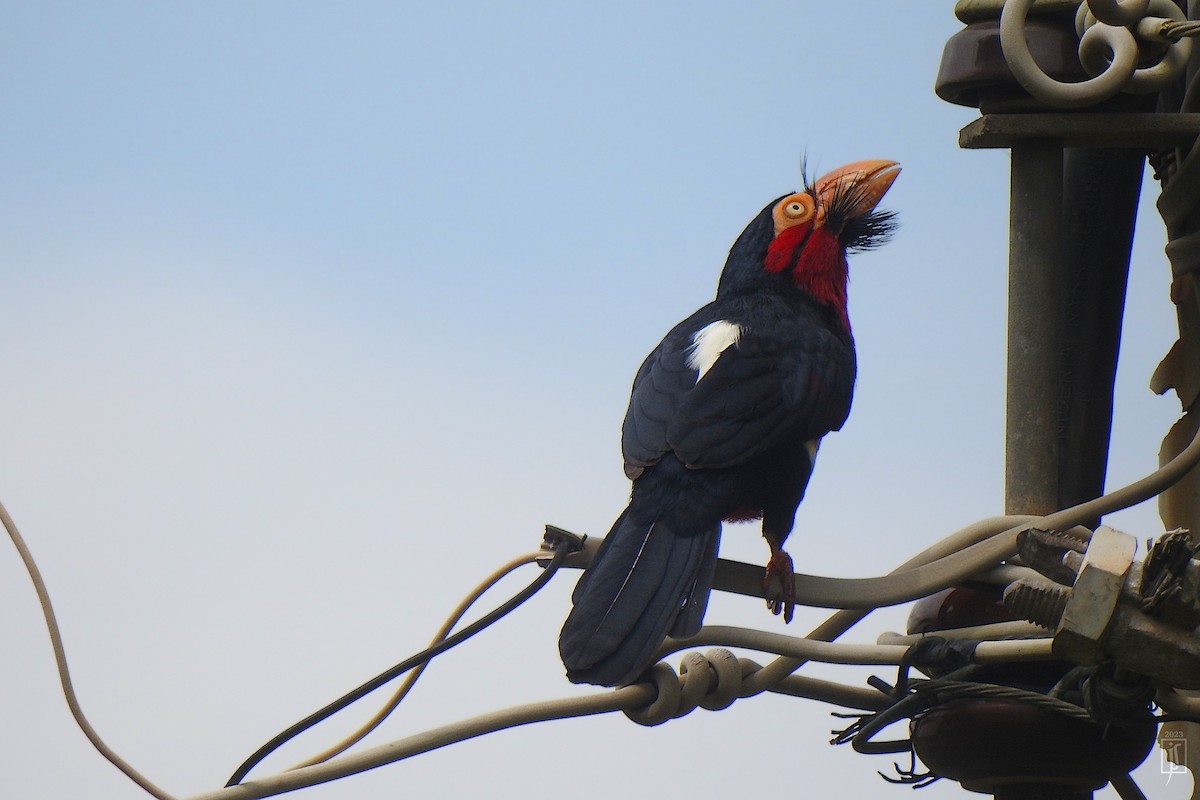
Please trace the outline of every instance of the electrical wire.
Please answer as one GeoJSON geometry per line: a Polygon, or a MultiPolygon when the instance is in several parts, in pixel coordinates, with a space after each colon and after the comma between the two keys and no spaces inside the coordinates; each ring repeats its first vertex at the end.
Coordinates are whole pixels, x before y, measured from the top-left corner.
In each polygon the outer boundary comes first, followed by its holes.
{"type": "Polygon", "coordinates": [[[1014,620],[1005,622],[991,623],[956,628],[940,629],[935,632],[925,633],[901,634],[897,632],[884,632],[878,635],[876,643],[890,645],[910,645],[915,644],[930,635],[934,635],[948,639],[976,639],[981,641],[1026,639],[1033,640],[1052,638],[1052,632],[1045,627],[1023,620],[1014,620]]]}
{"type": "Polygon", "coordinates": [[[1196,36],[1200,36],[1200,22],[1196,21],[1179,22],[1179,21],[1170,20],[1162,22],[1160,32],[1163,37],[1176,42],[1185,37],[1196,36]]]}
{"type": "Polygon", "coordinates": [[[1131,774],[1113,776],[1110,780],[1112,786],[1122,800],[1147,800],[1146,796],[1134,781],[1131,774]]]}
{"type": "MultiPolygon", "coordinates": [[[[984,553],[998,562],[1016,553],[1016,535],[1029,526],[1066,532],[1076,530],[1083,523],[1135,505],[1157,495],[1192,471],[1200,461],[1200,430],[1186,447],[1160,468],[1136,481],[1102,496],[1044,516],[1009,516],[988,518],[975,523],[938,542],[896,568],[890,575],[902,575],[950,558],[949,554],[989,545],[984,553]]],[[[836,639],[868,615],[872,609],[854,609],[837,611],[811,631],[806,638],[827,641],[836,639]]],[[[787,656],[781,656],[747,679],[761,692],[803,666],[805,660],[787,656]]],[[[987,565],[979,563],[975,572],[987,565]]]]}
{"type": "Polygon", "coordinates": [[[148,793],[159,800],[175,800],[174,796],[157,786],[122,758],[105,743],[86,718],[79,703],[70,674],[59,627],[44,580],[29,549],[4,505],[0,502],[0,520],[17,550],[36,591],[44,616],[56,663],[64,696],[71,714],[78,726],[95,749],[118,769],[148,793]]]}
{"type": "MultiPolygon", "coordinates": [[[[281,794],[370,770],[486,734],[521,725],[618,711],[635,712],[644,710],[660,700],[661,688],[652,679],[624,687],[554,700],[536,702],[494,711],[457,721],[384,744],[357,750],[322,763],[259,778],[194,796],[189,800],[249,800],[281,794]]],[[[770,691],[856,708],[878,710],[892,705],[892,699],[874,690],[843,685],[817,679],[792,676],[770,691]]],[[[742,673],[753,673],[759,665],[740,657],[736,661],[742,673]]],[[[708,670],[696,670],[697,678],[708,670]]],[[[738,696],[748,696],[744,690],[738,696]]],[[[661,669],[671,672],[664,664],[661,669]]]]}
{"type": "Polygon", "coordinates": [[[795,600],[798,605],[839,609],[857,608],[868,609],[900,604],[929,595],[949,586],[968,580],[1006,585],[1021,577],[1033,580],[1047,580],[1029,568],[997,564],[1015,552],[1015,535],[1029,526],[1021,524],[1009,538],[979,541],[927,563],[883,576],[860,578],[837,578],[796,573],[797,586],[795,600]]]}
{"type": "Polygon", "coordinates": [[[1183,720],[1200,723],[1200,694],[1190,693],[1185,695],[1173,688],[1161,687],[1156,696],[1156,701],[1160,708],[1174,720],[1183,720]]]}
{"type": "Polygon", "coordinates": [[[425,663],[445,651],[460,644],[510,613],[540,590],[556,573],[570,546],[564,539],[555,543],[553,556],[543,571],[527,586],[503,604],[461,630],[392,667],[286,729],[258,749],[237,768],[226,784],[228,788],[240,783],[250,771],[271,753],[296,736],[340,711],[399,676],[425,663]]]}
{"type": "Polygon", "coordinates": [[[912,717],[930,708],[950,700],[964,697],[1013,700],[1031,704],[1080,721],[1091,722],[1091,716],[1087,710],[1073,704],[1040,693],[1012,687],[956,679],[949,677],[925,681],[916,681],[911,684],[911,691],[888,708],[864,718],[844,731],[832,741],[836,744],[850,742],[856,752],[872,755],[911,751],[911,740],[871,741],[875,735],[898,720],[912,717]]]}
{"type": "Polygon", "coordinates": [[[248,800],[281,794],[359,773],[489,733],[532,723],[578,717],[642,707],[655,701],[656,692],[652,684],[640,683],[613,690],[597,691],[586,695],[532,703],[491,712],[431,729],[388,743],[355,751],[321,764],[288,771],[193,796],[189,800],[248,800]]]}
{"type": "MultiPolygon", "coordinates": [[[[1008,515],[983,519],[971,524],[925,549],[896,568],[891,574],[899,574],[913,567],[934,562],[966,546],[995,536],[1012,527],[1027,524],[1038,518],[1033,516],[1008,515]]],[[[843,610],[834,613],[810,632],[805,638],[821,641],[833,641],[868,615],[872,609],[843,610]]],[[[746,680],[759,691],[765,691],[794,672],[805,664],[806,660],[781,655],[746,680]]]]}
{"type": "MultiPolygon", "coordinates": [[[[512,611],[544,586],[560,566],[570,546],[559,540],[547,567],[529,586],[489,614],[380,675],[281,733],[257,751],[234,773],[221,797],[258,797],[329,780],[495,730],[536,721],[597,713],[642,705],[653,688],[643,683],[594,698],[576,698],[493,713],[321,765],[300,768],[255,783],[254,788],[237,786],[250,770],[279,746],[396,677],[423,664],[480,631],[512,611]]],[[[933,577],[921,567],[945,567],[948,562],[969,574],[1014,554],[1016,535],[1030,525],[1053,530],[1069,530],[1086,521],[1146,500],[1180,479],[1200,462],[1200,432],[1182,452],[1154,473],[1110,494],[1046,516],[1010,516],[981,520],[929,547],[897,568],[890,577],[933,577]]],[[[27,547],[5,509],[0,504],[0,518],[22,558],[42,605],[66,698],[75,721],[99,752],[143,789],[160,800],[174,800],[107,747],[82,714],[71,683],[61,639],[46,587],[27,547]]],[[[808,659],[785,655],[747,676],[741,695],[757,694],[781,683],[808,659]]],[[[839,610],[806,637],[819,642],[831,642],[867,615],[871,609],[839,610]]],[[[1077,529],[1071,533],[1085,539],[1090,532],[1077,529]]]]}
{"type": "MultiPolygon", "coordinates": [[[[886,644],[863,645],[820,641],[753,629],[730,626],[705,626],[696,635],[683,639],[669,639],[656,653],[657,660],[681,650],[699,646],[711,645],[743,648],[824,663],[867,665],[897,665],[905,663],[912,645],[886,644]]],[[[980,663],[1016,661],[1052,660],[1051,638],[981,642],[976,648],[974,660],[980,663]]]]}
{"type": "MultiPolygon", "coordinates": [[[[383,707],[357,730],[336,744],[316,755],[296,765],[293,769],[320,763],[343,752],[364,738],[395,710],[412,688],[430,662],[426,661],[412,670],[402,684],[383,707]]],[[[517,568],[544,558],[544,552],[538,551],[515,558],[498,568],[464,598],[431,639],[430,646],[435,645],[446,638],[462,617],[479,598],[499,581],[517,568]]]]}
{"type": "MultiPolygon", "coordinates": [[[[544,570],[529,585],[493,611],[449,637],[444,636],[475,600],[502,577],[523,564],[548,558],[545,550],[509,561],[481,583],[452,614],[429,647],[306,718],[275,738],[245,761],[219,796],[260,797],[278,792],[264,792],[259,780],[254,788],[233,785],[278,746],[399,675],[427,664],[430,659],[476,634],[513,611],[543,587],[557,571],[572,545],[568,540],[557,540],[544,570]]],[[[465,732],[452,734],[448,731],[463,731],[463,725],[447,726],[410,737],[405,743],[413,743],[410,752],[388,760],[394,760],[485,733],[535,721],[572,717],[644,705],[653,700],[653,687],[633,686],[615,693],[606,693],[597,697],[535,704],[489,714],[467,721],[465,732]]],[[[0,520],[22,560],[41,605],[65,700],[75,722],[96,750],[126,776],[157,800],[179,800],[149,780],[105,743],[84,715],[71,678],[60,629],[43,577],[25,541],[4,505],[0,502],[0,520]]],[[[274,777],[266,783],[285,782],[295,789],[361,770],[339,771],[319,780],[274,777]]],[[[414,675],[402,686],[375,719],[381,720],[400,702],[416,680],[414,675]]],[[[290,776],[302,775],[319,768],[304,766],[283,774],[290,776]]],[[[338,746],[354,744],[347,740],[338,746]]]]}

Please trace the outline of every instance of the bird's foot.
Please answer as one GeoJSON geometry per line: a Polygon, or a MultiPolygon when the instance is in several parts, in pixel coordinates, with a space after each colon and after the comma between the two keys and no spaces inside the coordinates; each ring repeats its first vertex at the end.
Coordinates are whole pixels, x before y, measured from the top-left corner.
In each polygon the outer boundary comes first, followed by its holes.
{"type": "Polygon", "coordinates": [[[789,554],[779,548],[772,548],[772,554],[766,566],[763,581],[763,586],[769,610],[777,616],[782,613],[785,623],[790,623],[793,617],[796,593],[795,588],[795,577],[792,560],[789,554]]]}

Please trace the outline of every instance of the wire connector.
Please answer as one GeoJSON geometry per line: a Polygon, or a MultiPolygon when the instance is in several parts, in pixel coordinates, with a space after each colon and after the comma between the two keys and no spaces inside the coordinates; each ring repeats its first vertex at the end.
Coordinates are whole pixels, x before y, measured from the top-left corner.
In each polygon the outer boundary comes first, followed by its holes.
{"type": "Polygon", "coordinates": [[[586,534],[580,535],[546,523],[540,551],[542,555],[536,562],[540,567],[545,568],[556,553],[565,546],[567,555],[582,551],[588,538],[586,534]]]}

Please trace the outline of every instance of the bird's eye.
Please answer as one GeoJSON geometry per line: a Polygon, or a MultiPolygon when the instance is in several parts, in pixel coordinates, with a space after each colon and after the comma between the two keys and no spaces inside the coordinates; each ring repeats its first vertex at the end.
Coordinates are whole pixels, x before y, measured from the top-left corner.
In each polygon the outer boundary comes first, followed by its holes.
{"type": "Polygon", "coordinates": [[[808,218],[812,212],[812,203],[810,199],[803,195],[796,195],[783,202],[781,211],[784,217],[789,220],[796,221],[802,221],[808,218]]]}

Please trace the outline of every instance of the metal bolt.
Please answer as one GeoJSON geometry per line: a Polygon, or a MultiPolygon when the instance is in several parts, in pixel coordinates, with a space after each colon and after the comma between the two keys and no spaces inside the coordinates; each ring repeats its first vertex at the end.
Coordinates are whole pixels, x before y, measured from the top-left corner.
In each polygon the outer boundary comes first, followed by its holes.
{"type": "Polygon", "coordinates": [[[1019,580],[1009,585],[1004,592],[1003,603],[1017,617],[1028,620],[1053,630],[1058,626],[1070,597],[1070,589],[1045,582],[1036,583],[1023,580],[1019,580]]]}

